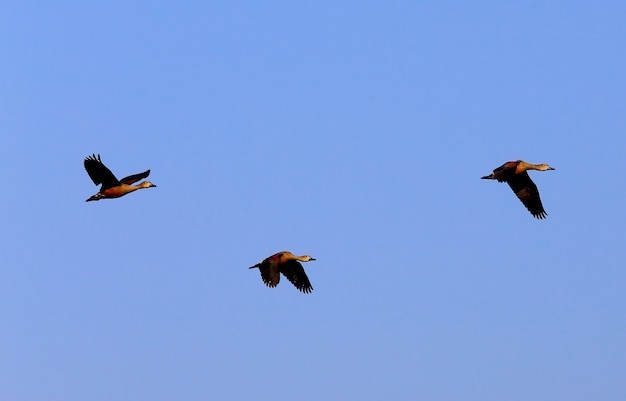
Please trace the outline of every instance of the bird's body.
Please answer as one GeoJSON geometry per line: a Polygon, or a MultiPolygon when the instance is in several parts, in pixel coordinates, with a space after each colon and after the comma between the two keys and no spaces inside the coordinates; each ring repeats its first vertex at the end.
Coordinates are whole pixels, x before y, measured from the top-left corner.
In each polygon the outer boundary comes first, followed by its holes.
{"type": "Polygon", "coordinates": [[[270,288],[276,287],[280,280],[281,273],[300,291],[304,293],[310,293],[313,289],[309,280],[300,262],[307,262],[317,260],[307,255],[301,256],[297,256],[287,251],[282,251],[271,256],[249,268],[259,268],[263,282],[270,288]]]}
{"type": "Polygon", "coordinates": [[[149,181],[145,181],[133,186],[132,184],[145,178],[150,174],[150,170],[123,178],[122,180],[118,180],[115,176],[102,162],[99,154],[96,156],[95,154],[84,159],[84,165],[85,169],[95,185],[102,184],[100,191],[86,200],[87,202],[101,200],[99,199],[117,198],[142,188],[157,187],[149,181]]]}
{"type": "Polygon", "coordinates": [[[531,179],[527,172],[529,170],[547,171],[555,169],[546,164],[533,164],[525,162],[521,160],[510,161],[495,169],[491,175],[481,177],[481,179],[493,179],[499,182],[507,182],[513,191],[528,210],[535,218],[540,219],[546,218],[547,214],[543,208],[537,187],[531,179]]]}

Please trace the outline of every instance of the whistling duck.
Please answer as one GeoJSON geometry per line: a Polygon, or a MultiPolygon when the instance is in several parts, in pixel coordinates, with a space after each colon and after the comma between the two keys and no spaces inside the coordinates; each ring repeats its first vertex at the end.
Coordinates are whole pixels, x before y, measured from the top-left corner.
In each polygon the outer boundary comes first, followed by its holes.
{"type": "Polygon", "coordinates": [[[86,202],[109,198],[117,198],[139,189],[153,187],[157,187],[148,180],[136,185],[131,184],[145,178],[150,174],[150,170],[123,178],[122,180],[118,180],[110,170],[101,162],[100,155],[92,155],[84,159],[84,165],[85,169],[95,185],[102,184],[99,192],[86,200],[86,202]]]}
{"type": "Polygon", "coordinates": [[[307,262],[317,260],[308,255],[297,256],[288,251],[284,251],[275,254],[250,267],[250,269],[259,268],[263,282],[270,288],[276,287],[280,280],[280,272],[300,291],[304,293],[310,293],[313,289],[309,280],[300,262],[307,262]]]}
{"type": "Polygon", "coordinates": [[[543,208],[537,187],[530,178],[527,172],[529,170],[539,170],[537,171],[556,170],[547,164],[533,164],[525,162],[521,160],[510,161],[495,169],[491,175],[481,177],[481,179],[494,179],[500,182],[507,182],[513,191],[532,215],[538,219],[542,219],[548,215],[543,208]]]}

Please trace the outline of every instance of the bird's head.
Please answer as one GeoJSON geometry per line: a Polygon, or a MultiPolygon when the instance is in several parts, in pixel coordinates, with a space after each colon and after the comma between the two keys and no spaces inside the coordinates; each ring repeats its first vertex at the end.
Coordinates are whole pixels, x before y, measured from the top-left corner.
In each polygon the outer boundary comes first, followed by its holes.
{"type": "Polygon", "coordinates": [[[153,184],[149,181],[145,181],[143,182],[139,185],[143,188],[155,187],[157,186],[153,184]]]}
{"type": "Polygon", "coordinates": [[[555,169],[547,164],[544,163],[539,165],[539,169],[540,171],[555,170],[555,169]]]}

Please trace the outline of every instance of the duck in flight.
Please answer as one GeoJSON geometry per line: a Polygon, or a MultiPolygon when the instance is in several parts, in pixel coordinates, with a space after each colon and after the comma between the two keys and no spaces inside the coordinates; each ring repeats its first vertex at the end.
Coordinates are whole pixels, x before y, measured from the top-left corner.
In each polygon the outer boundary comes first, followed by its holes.
{"type": "Polygon", "coordinates": [[[537,187],[528,174],[527,170],[536,170],[540,171],[555,170],[547,164],[533,164],[525,162],[521,160],[510,161],[495,169],[491,175],[481,177],[481,179],[493,179],[499,182],[507,182],[510,187],[524,205],[533,216],[538,219],[544,219],[547,215],[542,205],[537,187]]]}
{"type": "Polygon", "coordinates": [[[287,251],[283,251],[273,255],[250,267],[250,269],[259,268],[263,282],[270,288],[276,287],[280,280],[280,272],[300,291],[304,293],[310,293],[313,289],[301,263],[299,263],[317,260],[308,255],[297,256],[287,251]]]}
{"type": "Polygon", "coordinates": [[[150,170],[137,174],[132,175],[119,180],[114,175],[101,161],[100,155],[92,155],[84,159],[84,167],[92,181],[97,185],[102,184],[100,191],[85,201],[96,201],[101,199],[116,198],[123,196],[142,188],[157,187],[149,181],[145,181],[133,186],[132,184],[145,178],[150,174],[150,170]]]}

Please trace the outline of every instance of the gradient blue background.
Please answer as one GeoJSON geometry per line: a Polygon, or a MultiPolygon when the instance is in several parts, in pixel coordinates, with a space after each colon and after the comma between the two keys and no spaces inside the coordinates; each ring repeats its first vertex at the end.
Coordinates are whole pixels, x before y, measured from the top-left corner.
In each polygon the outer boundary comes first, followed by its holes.
{"type": "Polygon", "coordinates": [[[236,400],[460,400],[464,401],[626,400],[626,297],[624,184],[626,117],[626,3],[618,1],[503,2],[499,1],[363,1],[147,2],[11,1],[0,4],[0,102],[2,189],[0,288],[0,399],[9,401],[236,400]],[[548,219],[534,220],[506,185],[478,179],[506,161],[518,159],[553,165],[557,171],[530,173],[540,189],[548,219]],[[97,189],[82,168],[82,160],[94,152],[120,177],[152,168],[150,179],[158,186],[117,200],[84,203],[97,189]],[[251,265],[281,249],[318,258],[305,266],[315,291],[307,296],[284,280],[276,289],[267,289],[251,265]]]}

